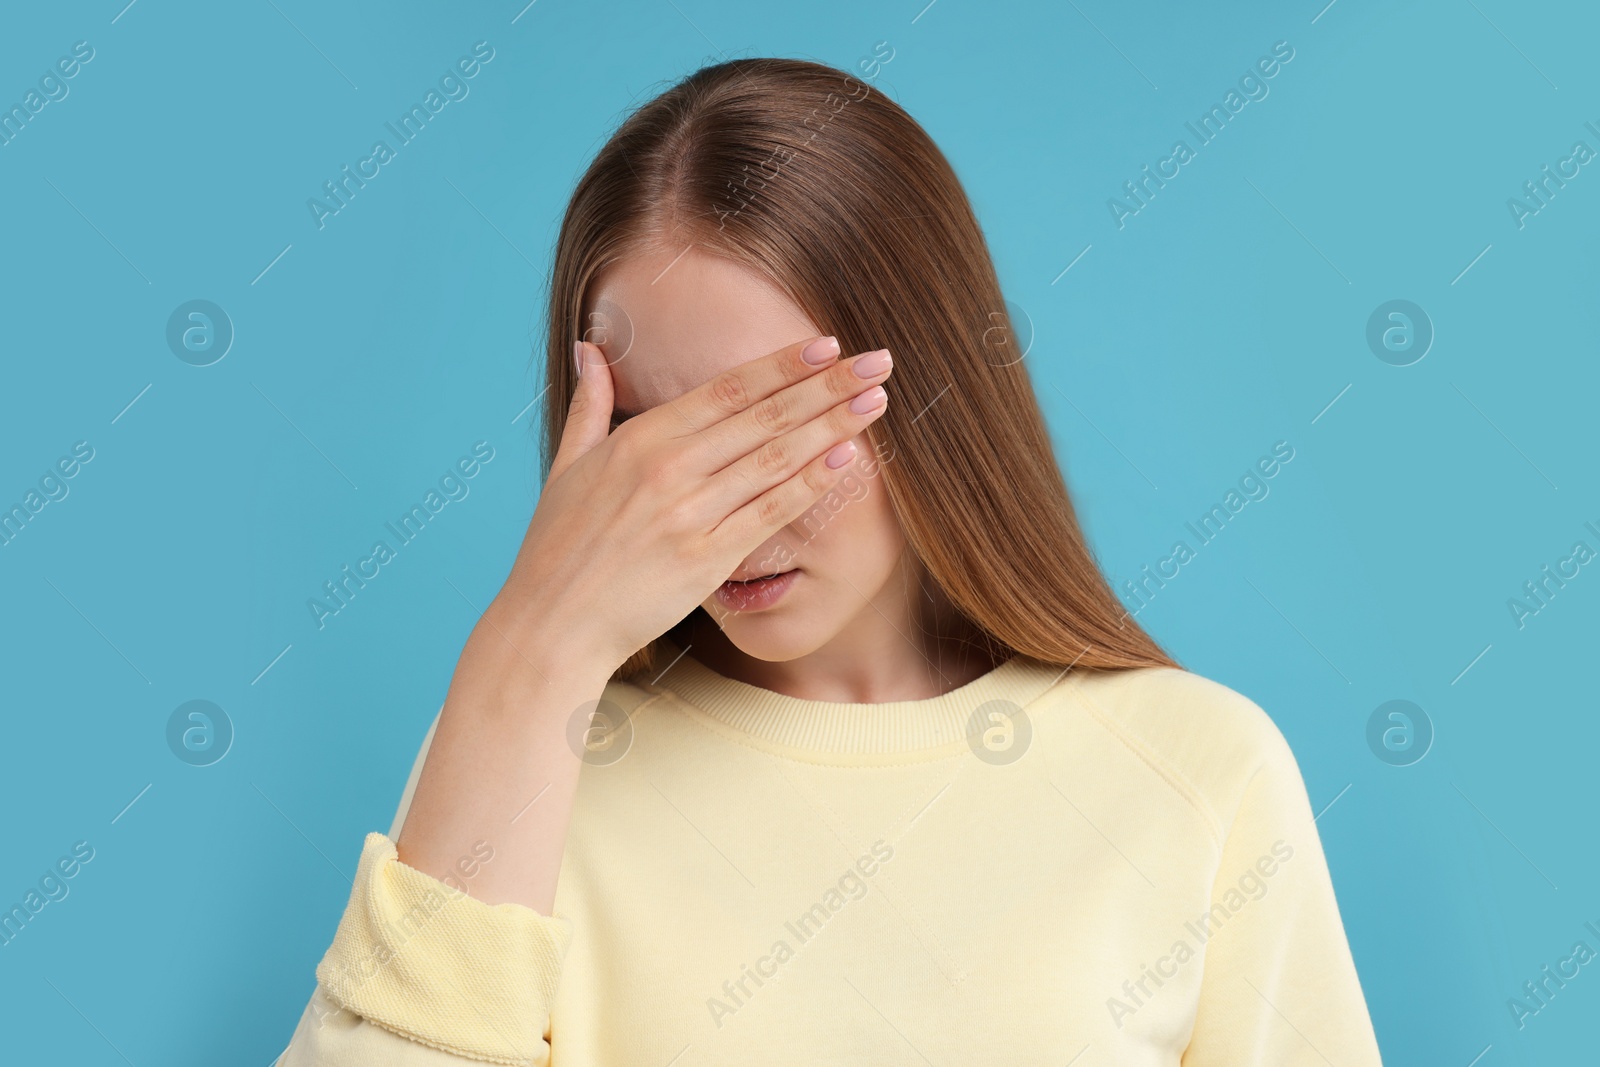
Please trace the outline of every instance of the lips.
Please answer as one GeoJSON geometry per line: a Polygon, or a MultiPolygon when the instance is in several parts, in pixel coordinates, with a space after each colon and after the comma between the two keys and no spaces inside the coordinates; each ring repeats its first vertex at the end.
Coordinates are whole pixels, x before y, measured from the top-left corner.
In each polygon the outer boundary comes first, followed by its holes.
{"type": "Polygon", "coordinates": [[[745,613],[763,610],[776,604],[797,580],[798,568],[770,575],[741,579],[735,578],[725,581],[715,592],[714,597],[730,612],[745,613]]]}
{"type": "Polygon", "coordinates": [[[773,578],[790,571],[778,571],[780,572],[763,573],[751,572],[737,573],[729,578],[728,582],[747,583],[754,581],[773,578]]]}

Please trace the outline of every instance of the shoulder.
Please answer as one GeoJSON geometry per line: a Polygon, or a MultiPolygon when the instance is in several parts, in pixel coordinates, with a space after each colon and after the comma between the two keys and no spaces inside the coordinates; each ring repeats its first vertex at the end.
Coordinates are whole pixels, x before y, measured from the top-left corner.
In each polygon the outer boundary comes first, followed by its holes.
{"type": "Polygon", "coordinates": [[[1205,815],[1219,834],[1223,834],[1254,782],[1305,792],[1296,760],[1282,732],[1265,709],[1244,694],[1210,678],[1178,668],[1152,667],[1128,670],[1072,672],[1061,684],[1082,701],[1083,710],[1119,743],[1130,748],[1205,815]]]}

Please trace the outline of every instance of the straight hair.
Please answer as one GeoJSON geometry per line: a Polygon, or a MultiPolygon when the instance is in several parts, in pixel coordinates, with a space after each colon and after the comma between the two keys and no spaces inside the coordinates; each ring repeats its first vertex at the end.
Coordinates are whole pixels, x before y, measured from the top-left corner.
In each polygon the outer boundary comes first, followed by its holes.
{"type": "MultiPolygon", "coordinates": [[[[588,299],[592,283],[609,264],[646,250],[694,248],[733,261],[771,280],[848,354],[885,346],[895,354],[894,402],[866,431],[906,542],[996,662],[1018,654],[1064,668],[1111,669],[1179,666],[1134,620],[1114,594],[1088,548],[1050,442],[983,233],[955,172],[923,128],[883,92],[846,72],[813,61],[748,57],[702,67],[631,112],[599,151],[576,185],[556,239],[549,298],[541,468],[548,479],[577,380],[570,353],[576,338],[603,343],[615,327],[588,299]]],[[[659,641],[652,641],[619,666],[614,678],[659,668],[659,641]]]]}

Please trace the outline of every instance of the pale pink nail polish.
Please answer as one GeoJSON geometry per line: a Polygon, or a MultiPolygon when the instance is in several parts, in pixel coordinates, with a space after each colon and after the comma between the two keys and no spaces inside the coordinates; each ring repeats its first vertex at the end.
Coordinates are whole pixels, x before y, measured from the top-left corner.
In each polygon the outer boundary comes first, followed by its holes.
{"type": "Polygon", "coordinates": [[[868,378],[884,372],[890,369],[892,365],[892,358],[888,349],[880,349],[863,355],[855,362],[853,370],[859,377],[868,378]]]}
{"type": "Polygon", "coordinates": [[[855,397],[849,404],[849,410],[857,415],[871,413],[886,401],[886,392],[882,386],[874,386],[855,397]]]}
{"type": "Polygon", "coordinates": [[[826,336],[813,341],[803,348],[801,355],[804,361],[813,365],[818,365],[833,360],[839,355],[840,349],[837,339],[832,336],[826,336]]]}

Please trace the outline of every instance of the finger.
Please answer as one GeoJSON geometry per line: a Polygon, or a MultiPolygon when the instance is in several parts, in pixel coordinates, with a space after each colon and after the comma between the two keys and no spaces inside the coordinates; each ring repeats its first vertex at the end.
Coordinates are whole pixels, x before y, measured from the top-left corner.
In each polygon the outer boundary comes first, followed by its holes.
{"type": "MultiPolygon", "coordinates": [[[[841,413],[841,405],[880,389],[892,371],[892,358],[887,348],[854,356],[762,400],[701,433],[688,444],[683,461],[687,468],[708,478],[732,468],[749,491],[746,500],[794,473],[799,466],[834,442],[853,437],[866,423],[848,416],[871,414],[876,405],[858,402],[859,411],[841,413]]],[[[729,501],[729,509],[743,501],[729,501]]]]}
{"type": "Polygon", "coordinates": [[[663,432],[670,437],[680,437],[699,432],[794,384],[836,363],[840,350],[837,340],[830,335],[800,341],[746,362],[719,374],[665,405],[660,405],[663,414],[659,421],[663,432]]]}
{"type": "Polygon", "coordinates": [[[599,347],[590,342],[579,340],[574,345],[575,361],[581,369],[569,408],[556,456],[553,460],[549,478],[552,479],[608,436],[614,400],[614,386],[609,365],[599,347]]]}
{"type": "Polygon", "coordinates": [[[836,371],[804,384],[808,387],[823,384],[826,378],[840,384],[829,385],[835,402],[826,411],[779,437],[768,439],[708,479],[704,498],[714,514],[727,515],[794,476],[802,468],[834,446],[857,436],[886,411],[887,395],[883,387],[857,377],[850,366],[842,366],[836,371]],[[846,399],[837,399],[842,392],[846,399]]]}
{"type": "MultiPolygon", "coordinates": [[[[796,473],[756,496],[733,512],[713,529],[712,535],[729,554],[747,553],[812,508],[821,497],[845,478],[859,455],[854,440],[846,439],[807,462],[796,473]]],[[[881,406],[867,418],[876,418],[887,407],[881,406]]]]}

